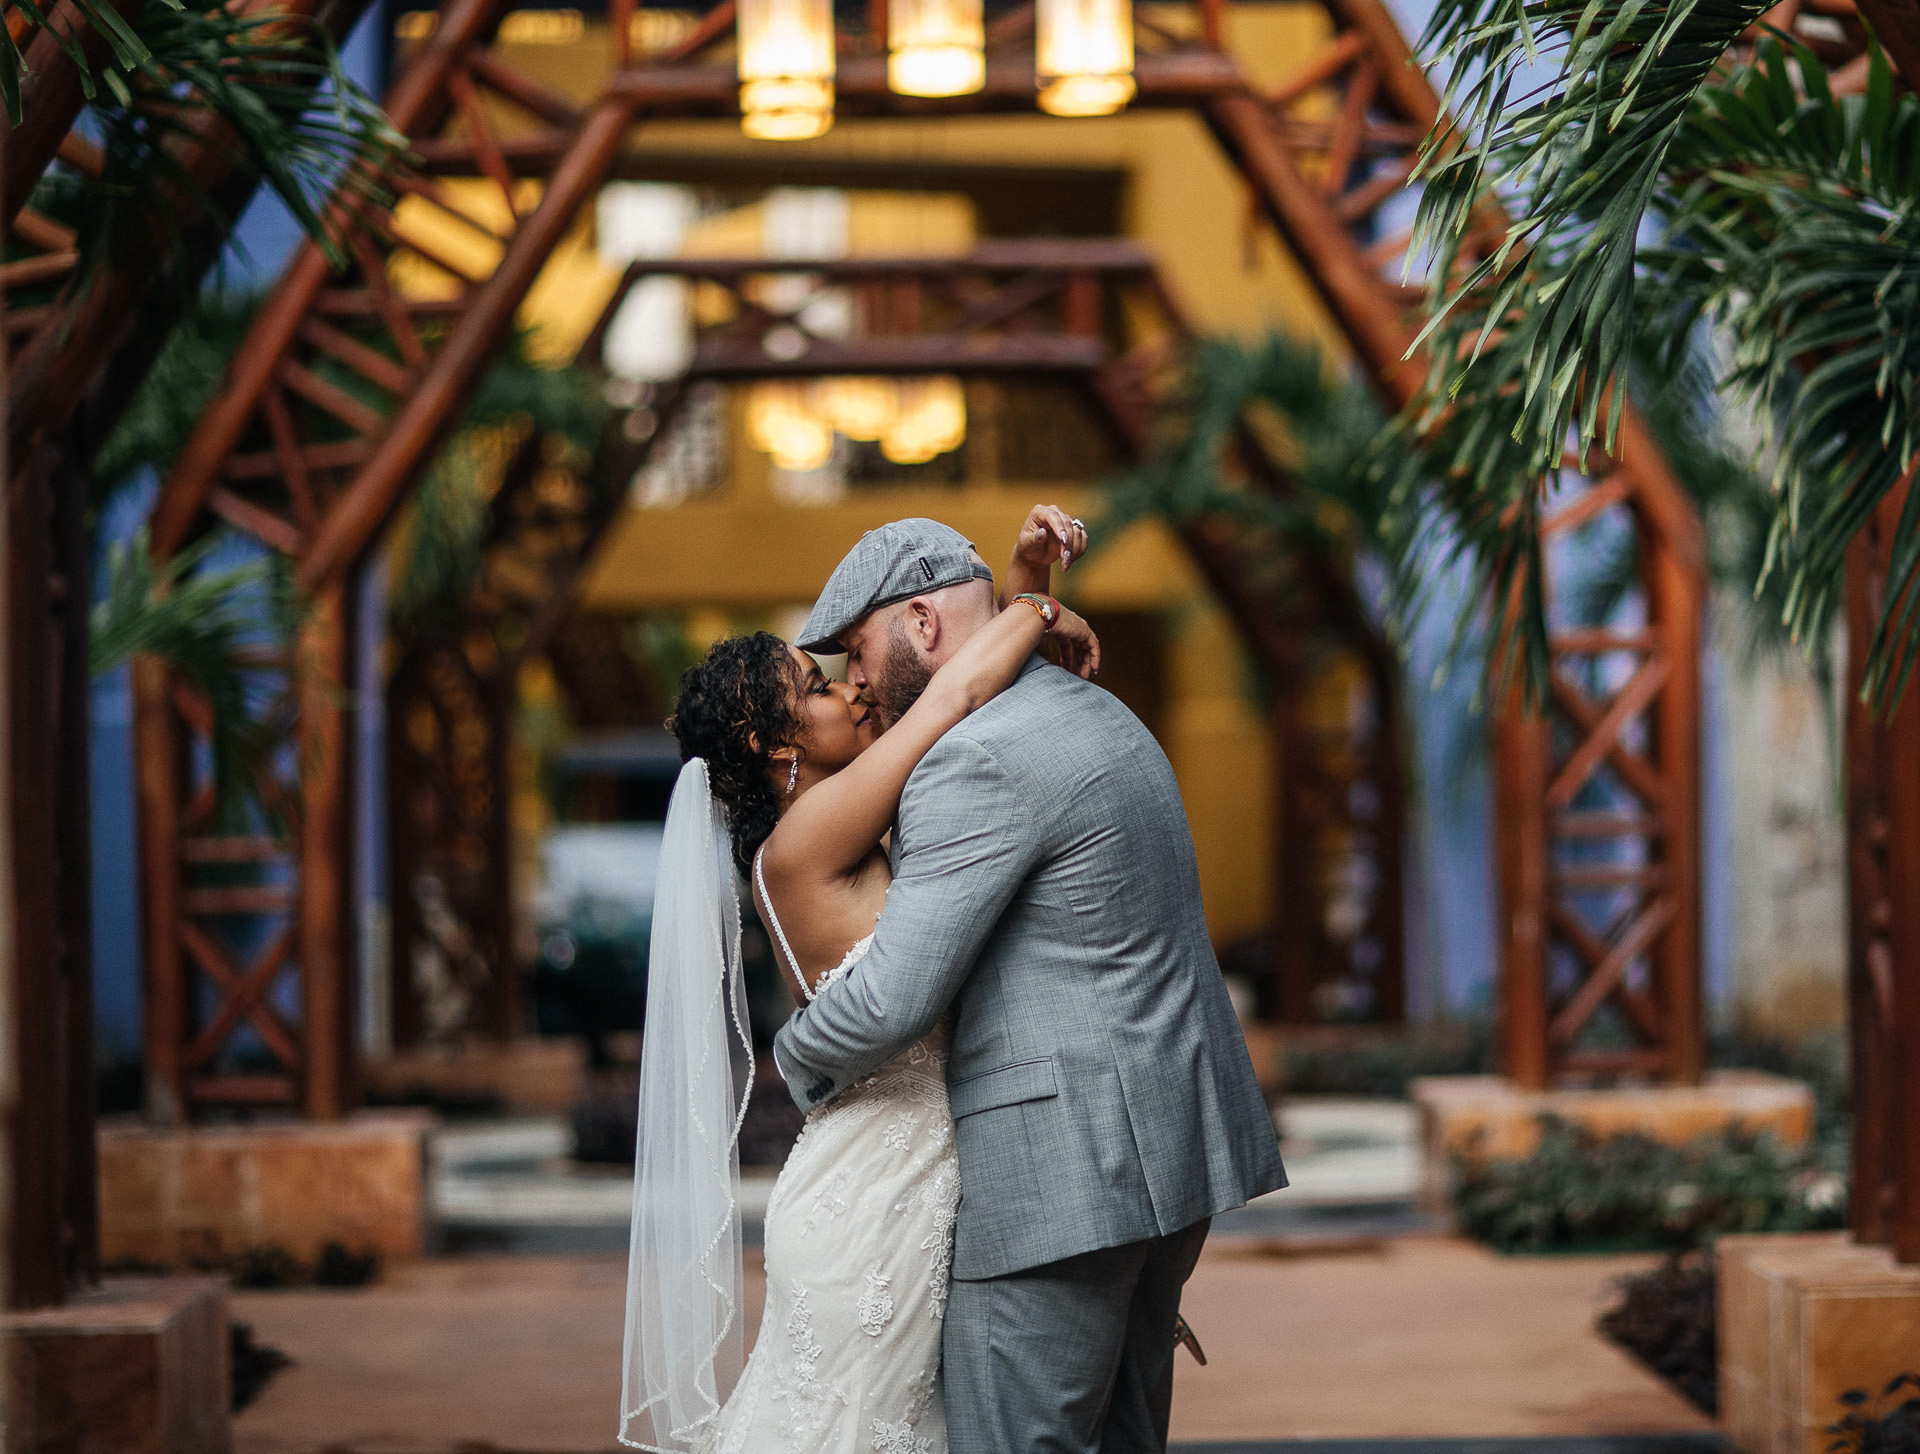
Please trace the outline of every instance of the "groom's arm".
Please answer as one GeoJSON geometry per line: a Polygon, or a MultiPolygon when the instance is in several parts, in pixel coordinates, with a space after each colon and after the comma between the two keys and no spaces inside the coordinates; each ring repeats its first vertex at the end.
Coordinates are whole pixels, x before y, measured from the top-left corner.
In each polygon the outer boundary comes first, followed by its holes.
{"type": "Polygon", "coordinates": [[[902,798],[901,822],[909,827],[871,949],[847,976],[828,986],[775,1036],[774,1057],[798,1105],[809,1111],[898,1054],[929,1031],[962,985],[993,928],[1038,857],[1042,848],[1029,805],[1023,803],[992,754],[975,741],[950,735],[933,748],[913,775],[902,798]]]}

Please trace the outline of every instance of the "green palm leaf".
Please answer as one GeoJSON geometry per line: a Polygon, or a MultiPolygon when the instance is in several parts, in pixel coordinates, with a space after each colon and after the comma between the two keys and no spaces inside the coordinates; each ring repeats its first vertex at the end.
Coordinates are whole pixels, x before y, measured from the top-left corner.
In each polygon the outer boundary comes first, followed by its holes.
{"type": "Polygon", "coordinates": [[[1531,450],[1536,474],[1557,465],[1571,428],[1582,451],[1618,419],[1632,316],[1635,244],[1642,219],[1659,185],[1665,157],[1697,94],[1733,43],[1769,8],[1764,0],[1588,0],[1578,7],[1559,0],[1442,0],[1422,45],[1452,76],[1446,88],[1451,115],[1423,145],[1419,174],[1426,182],[1416,222],[1413,254],[1433,259],[1433,315],[1428,325],[1435,393],[1447,394],[1494,329],[1523,314],[1525,367],[1511,424],[1531,450]],[[1493,189],[1516,214],[1479,260],[1463,268],[1463,251],[1493,189]],[[1554,79],[1517,103],[1513,91],[1541,63],[1558,63],[1554,79]]]}
{"type": "MultiPolygon", "coordinates": [[[[1723,333],[1732,356],[1721,385],[1753,406],[1773,468],[1776,508],[1760,585],[1783,580],[1782,619],[1801,642],[1819,640],[1840,601],[1847,545],[1920,454],[1920,101],[1910,94],[1894,99],[1885,58],[1873,50],[1866,93],[1835,98],[1810,52],[1768,41],[1750,66],[1703,100],[1676,144],[1674,175],[1660,206],[1668,225],[1665,243],[1643,252],[1652,329],[1671,341],[1705,318],[1723,333]]],[[[1910,499],[1893,541],[1891,574],[1866,666],[1865,689],[1883,707],[1898,697],[1912,671],[1920,614],[1911,589],[1920,570],[1920,499],[1910,499]]]]}
{"type": "MultiPolygon", "coordinates": [[[[106,40],[112,56],[107,76],[110,85],[124,85],[124,78],[151,58],[144,40],[113,7],[98,0],[75,0],[76,9],[86,24],[106,40]]],[[[25,119],[20,84],[26,68],[25,56],[9,28],[0,26],[0,103],[4,104],[10,124],[17,126],[25,119]]],[[[33,26],[47,28],[78,72],[83,94],[90,102],[98,95],[94,72],[74,33],[64,33],[48,26],[51,9],[31,0],[13,0],[18,13],[33,26]]],[[[177,10],[183,0],[164,0],[164,4],[177,10]]]]}
{"type": "Polygon", "coordinates": [[[151,268],[154,246],[180,240],[180,217],[214,209],[214,199],[181,161],[215,121],[232,128],[241,170],[271,186],[301,226],[339,264],[345,260],[329,221],[328,198],[343,187],[347,195],[387,201],[386,177],[403,156],[407,144],[378,106],[346,75],[330,34],[313,19],[276,14],[238,15],[226,6],[184,8],[150,4],[138,15],[133,33],[141,48],[138,63],[106,71],[111,95],[97,96],[92,112],[105,167],[98,179],[56,166],[35,192],[35,207],[75,228],[81,260],[75,287],[82,290],[102,265],[151,268]]]}
{"type": "MultiPolygon", "coordinates": [[[[1501,682],[1517,678],[1537,701],[1547,679],[1546,620],[1539,578],[1538,508],[1569,448],[1588,445],[1615,412],[1636,338],[1683,352],[1703,325],[1727,344],[1716,385],[1753,406],[1774,475],[1767,545],[1753,582],[1804,646],[1820,641],[1840,595],[1846,543],[1900,478],[1916,449],[1914,406],[1920,352],[1920,101],[1894,96],[1885,60],[1874,50],[1865,94],[1835,98],[1813,54],[1766,39],[1750,63],[1697,89],[1659,141],[1657,165],[1643,145],[1630,229],[1616,207],[1593,208],[1586,175],[1559,174],[1527,215],[1555,220],[1564,237],[1527,247],[1504,275],[1486,271],[1441,304],[1430,331],[1435,367],[1419,406],[1402,418],[1381,467],[1395,495],[1388,527],[1404,545],[1421,538],[1434,508],[1450,519],[1447,553],[1463,555],[1484,593],[1509,611],[1492,671],[1501,682]],[[1659,246],[1639,244],[1640,198],[1663,232],[1659,246]],[[1578,331],[1558,305],[1577,303],[1578,331]]],[[[1909,587],[1920,572],[1920,521],[1911,511],[1894,544],[1894,575],[1868,667],[1868,689],[1884,704],[1911,673],[1920,607],[1909,587]]]]}
{"type": "Polygon", "coordinates": [[[253,784],[271,768],[273,752],[284,737],[263,721],[263,698],[268,690],[262,656],[294,637],[300,610],[284,561],[272,557],[221,570],[203,570],[210,556],[227,543],[225,536],[209,536],[156,566],[143,529],[133,542],[110,548],[103,597],[92,609],[89,640],[90,668],[97,677],[138,655],[152,656],[205,695],[211,707],[213,776],[217,806],[229,822],[239,814],[253,784]]]}
{"type": "Polygon", "coordinates": [[[1190,348],[1176,395],[1161,417],[1158,442],[1145,461],[1109,484],[1107,522],[1116,526],[1150,514],[1181,525],[1209,515],[1223,515],[1349,559],[1356,549],[1379,544],[1377,522],[1386,506],[1376,474],[1363,467],[1385,421],[1369,390],[1331,371],[1319,350],[1276,332],[1255,346],[1217,337],[1199,340],[1190,348]],[[1252,447],[1286,475],[1287,491],[1249,489],[1233,482],[1229,462],[1236,448],[1252,447]]]}

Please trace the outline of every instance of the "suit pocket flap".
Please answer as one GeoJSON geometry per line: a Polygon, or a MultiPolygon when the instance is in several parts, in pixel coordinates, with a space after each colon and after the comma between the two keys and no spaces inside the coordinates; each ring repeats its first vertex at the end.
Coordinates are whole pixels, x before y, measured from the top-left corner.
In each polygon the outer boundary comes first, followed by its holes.
{"type": "Polygon", "coordinates": [[[949,1086],[951,1113],[956,1119],[989,1109],[1056,1096],[1057,1090],[1051,1057],[1007,1065],[953,1082],[949,1086]]]}

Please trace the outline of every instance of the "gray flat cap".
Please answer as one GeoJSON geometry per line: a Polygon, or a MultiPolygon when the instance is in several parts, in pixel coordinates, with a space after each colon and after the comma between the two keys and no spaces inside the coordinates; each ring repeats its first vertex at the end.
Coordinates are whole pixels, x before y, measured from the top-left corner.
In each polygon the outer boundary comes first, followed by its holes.
{"type": "Polygon", "coordinates": [[[970,543],[953,528],[927,518],[912,518],[890,523],[865,534],[834,570],[809,616],[798,645],[812,654],[840,653],[837,636],[874,610],[925,593],[977,579],[992,582],[992,571],[977,558],[970,543]]]}

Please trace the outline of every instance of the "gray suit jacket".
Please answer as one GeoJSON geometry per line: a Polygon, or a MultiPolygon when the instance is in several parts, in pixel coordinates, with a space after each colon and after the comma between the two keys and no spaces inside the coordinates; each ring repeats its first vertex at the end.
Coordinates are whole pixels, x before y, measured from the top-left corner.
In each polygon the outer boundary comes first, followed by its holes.
{"type": "Polygon", "coordinates": [[[929,1032],[950,1002],[958,1010],[948,1075],[963,1186],[952,1273],[963,1280],[993,1277],[1109,1246],[1168,1234],[1286,1183],[1275,1134],[1206,933],[1191,837],[1170,765],[1145,728],[1113,696],[1035,657],[1010,687],[947,734],[918,765],[903,794],[894,839],[895,875],[870,953],[781,1029],[775,1059],[804,1110],[819,1105],[929,1032]]]}

